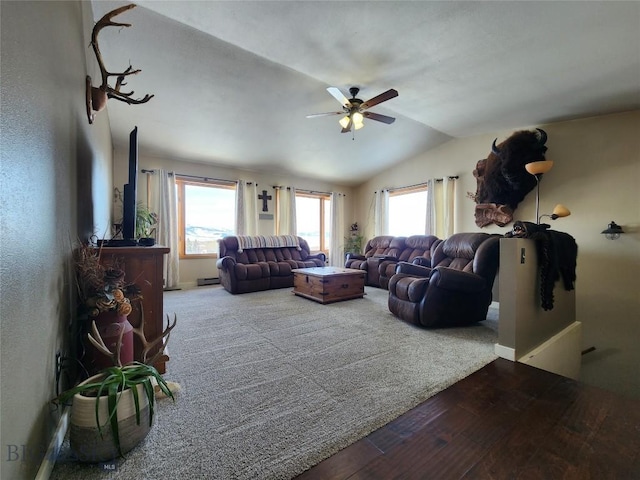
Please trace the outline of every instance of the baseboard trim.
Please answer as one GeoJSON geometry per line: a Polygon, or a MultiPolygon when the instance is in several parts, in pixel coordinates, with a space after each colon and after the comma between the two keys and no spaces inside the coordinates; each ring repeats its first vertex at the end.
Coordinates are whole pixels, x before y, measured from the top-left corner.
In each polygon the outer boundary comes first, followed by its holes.
{"type": "Polygon", "coordinates": [[[37,473],[34,480],[48,480],[54,467],[57,458],[65,438],[69,423],[70,413],[70,409],[66,407],[59,420],[58,425],[54,433],[51,441],[37,473]]]}
{"type": "Polygon", "coordinates": [[[516,361],[516,356],[515,349],[510,347],[503,346],[497,343],[493,345],[495,354],[502,358],[512,361],[516,361]]]}

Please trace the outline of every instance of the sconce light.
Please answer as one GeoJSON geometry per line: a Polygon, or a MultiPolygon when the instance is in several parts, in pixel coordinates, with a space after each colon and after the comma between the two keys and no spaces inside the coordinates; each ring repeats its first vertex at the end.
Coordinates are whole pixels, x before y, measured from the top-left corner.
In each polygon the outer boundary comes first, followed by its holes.
{"type": "Polygon", "coordinates": [[[538,217],[538,225],[542,217],[548,217],[552,220],[556,220],[558,218],[562,218],[571,215],[570,209],[561,204],[557,204],[554,208],[551,214],[544,214],[538,217]]]}
{"type": "Polygon", "coordinates": [[[604,234],[607,239],[611,240],[615,240],[619,238],[622,233],[625,233],[622,228],[613,221],[610,221],[612,222],[608,224],[608,228],[602,231],[601,233],[604,234]]]}
{"type": "Polygon", "coordinates": [[[534,176],[536,180],[536,218],[538,224],[540,217],[539,212],[539,195],[540,179],[542,175],[550,170],[553,166],[554,162],[550,160],[543,160],[525,164],[526,171],[534,176]]]}

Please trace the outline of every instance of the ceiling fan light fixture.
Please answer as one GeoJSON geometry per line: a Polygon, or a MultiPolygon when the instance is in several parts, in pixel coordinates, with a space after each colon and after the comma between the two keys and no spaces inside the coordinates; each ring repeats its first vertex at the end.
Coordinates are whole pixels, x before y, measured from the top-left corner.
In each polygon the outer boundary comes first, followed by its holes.
{"type": "Polygon", "coordinates": [[[354,121],[354,126],[355,130],[358,130],[364,127],[364,124],[362,122],[358,123],[355,123],[354,121]]]}
{"type": "Polygon", "coordinates": [[[363,121],[364,117],[362,113],[355,111],[352,115],[352,119],[355,124],[363,124],[363,121]]]}
{"type": "Polygon", "coordinates": [[[339,124],[340,124],[342,128],[347,128],[348,125],[350,120],[348,115],[339,120],[339,124]]]}

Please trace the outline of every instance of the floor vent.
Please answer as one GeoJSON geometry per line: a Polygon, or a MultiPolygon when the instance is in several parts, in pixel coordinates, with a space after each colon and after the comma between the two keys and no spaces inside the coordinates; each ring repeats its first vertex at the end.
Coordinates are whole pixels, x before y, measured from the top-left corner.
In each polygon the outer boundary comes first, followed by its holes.
{"type": "Polygon", "coordinates": [[[198,278],[197,281],[197,286],[201,286],[212,285],[220,284],[220,279],[216,277],[210,277],[208,278],[198,278]]]}

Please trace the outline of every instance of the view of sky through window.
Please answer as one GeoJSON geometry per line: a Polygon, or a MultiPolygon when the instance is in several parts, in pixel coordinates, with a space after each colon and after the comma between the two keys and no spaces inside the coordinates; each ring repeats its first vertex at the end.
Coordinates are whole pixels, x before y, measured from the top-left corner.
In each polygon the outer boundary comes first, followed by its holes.
{"type": "Polygon", "coordinates": [[[403,194],[390,195],[389,200],[389,235],[398,236],[403,236],[420,235],[425,234],[426,226],[427,189],[403,194]]]}

